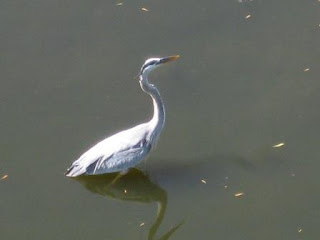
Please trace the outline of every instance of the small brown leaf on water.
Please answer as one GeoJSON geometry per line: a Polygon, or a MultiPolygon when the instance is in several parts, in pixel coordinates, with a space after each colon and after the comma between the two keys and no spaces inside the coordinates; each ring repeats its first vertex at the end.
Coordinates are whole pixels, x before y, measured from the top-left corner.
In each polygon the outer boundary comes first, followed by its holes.
{"type": "Polygon", "coordinates": [[[283,146],[286,144],[283,142],[276,144],[271,147],[275,148],[278,148],[283,146]]]}
{"type": "Polygon", "coordinates": [[[2,176],[1,179],[2,180],[6,180],[4,179],[8,178],[8,175],[6,174],[2,176]]]}
{"type": "Polygon", "coordinates": [[[237,197],[241,197],[245,194],[242,192],[237,192],[239,193],[235,193],[234,196],[237,197]]]}

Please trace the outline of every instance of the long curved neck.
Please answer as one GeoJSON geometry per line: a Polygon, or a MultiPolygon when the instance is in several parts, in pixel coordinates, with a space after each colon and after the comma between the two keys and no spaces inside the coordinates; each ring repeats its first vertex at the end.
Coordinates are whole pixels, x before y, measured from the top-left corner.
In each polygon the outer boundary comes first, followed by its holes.
{"type": "Polygon", "coordinates": [[[140,85],[143,91],[150,95],[153,101],[154,113],[152,118],[149,122],[149,123],[154,129],[153,134],[150,138],[157,138],[163,127],[165,122],[165,110],[164,105],[159,92],[157,88],[152,84],[149,83],[147,78],[147,74],[145,75],[141,75],[140,78],[140,85]]]}

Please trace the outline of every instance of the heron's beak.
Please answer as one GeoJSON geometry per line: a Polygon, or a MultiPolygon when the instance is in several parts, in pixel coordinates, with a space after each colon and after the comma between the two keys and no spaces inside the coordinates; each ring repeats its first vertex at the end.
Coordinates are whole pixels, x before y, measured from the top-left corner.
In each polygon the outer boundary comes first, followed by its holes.
{"type": "Polygon", "coordinates": [[[180,57],[180,55],[175,55],[173,56],[165,57],[160,59],[159,64],[165,63],[176,60],[176,59],[180,57]]]}

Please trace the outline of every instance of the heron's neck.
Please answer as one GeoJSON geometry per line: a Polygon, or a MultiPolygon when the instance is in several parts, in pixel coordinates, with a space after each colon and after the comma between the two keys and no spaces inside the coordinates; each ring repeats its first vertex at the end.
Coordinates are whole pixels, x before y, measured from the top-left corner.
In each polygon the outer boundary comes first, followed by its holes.
{"type": "Polygon", "coordinates": [[[140,76],[140,85],[143,91],[150,95],[153,101],[154,113],[152,118],[149,122],[151,126],[155,129],[155,130],[153,134],[155,135],[150,137],[154,138],[157,138],[164,125],[165,121],[165,112],[164,105],[159,92],[157,88],[152,84],[151,85],[148,81],[147,76],[140,76]]]}

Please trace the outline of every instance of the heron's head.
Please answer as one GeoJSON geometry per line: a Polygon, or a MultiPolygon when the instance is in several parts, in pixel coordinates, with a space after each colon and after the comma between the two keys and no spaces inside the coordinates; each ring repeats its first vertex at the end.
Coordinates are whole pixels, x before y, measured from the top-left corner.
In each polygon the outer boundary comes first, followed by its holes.
{"type": "Polygon", "coordinates": [[[175,60],[180,57],[178,56],[180,55],[173,55],[175,56],[171,56],[162,58],[151,58],[145,61],[141,68],[140,75],[144,75],[149,73],[154,69],[160,66],[162,66],[162,64],[175,60]]]}

